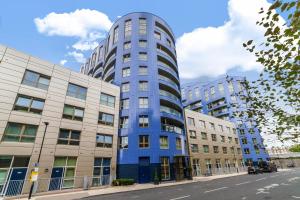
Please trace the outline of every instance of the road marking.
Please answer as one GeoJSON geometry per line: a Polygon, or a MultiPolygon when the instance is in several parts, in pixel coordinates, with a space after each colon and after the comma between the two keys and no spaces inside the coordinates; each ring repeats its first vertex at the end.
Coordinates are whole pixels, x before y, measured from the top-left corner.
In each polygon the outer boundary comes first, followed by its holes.
{"type": "Polygon", "coordinates": [[[250,183],[252,182],[248,181],[246,182],[244,182],[236,184],[237,186],[250,183]]]}
{"type": "Polygon", "coordinates": [[[203,193],[207,193],[215,191],[222,190],[227,188],[229,187],[223,187],[219,188],[211,190],[206,191],[203,193]]]}
{"type": "Polygon", "coordinates": [[[295,196],[291,196],[293,197],[291,198],[300,199],[300,197],[295,196]]]}
{"type": "Polygon", "coordinates": [[[171,200],[177,200],[190,197],[192,195],[185,195],[187,196],[183,196],[179,197],[170,199],[171,200]]]}
{"type": "Polygon", "coordinates": [[[255,180],[258,181],[265,180],[267,178],[265,177],[266,178],[262,178],[255,180]]]}
{"type": "Polygon", "coordinates": [[[135,196],[130,197],[133,199],[135,199],[141,197],[137,195],[135,196]]]}
{"type": "Polygon", "coordinates": [[[248,198],[246,197],[242,197],[242,200],[246,200],[248,198]]]}
{"type": "Polygon", "coordinates": [[[271,175],[273,176],[269,176],[273,178],[274,177],[281,176],[279,175],[271,175]]]}

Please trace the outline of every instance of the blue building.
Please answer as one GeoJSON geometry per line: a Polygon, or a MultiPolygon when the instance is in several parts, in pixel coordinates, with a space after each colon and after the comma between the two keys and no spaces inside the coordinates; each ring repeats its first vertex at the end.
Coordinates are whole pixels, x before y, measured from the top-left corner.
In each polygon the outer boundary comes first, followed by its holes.
{"type": "Polygon", "coordinates": [[[243,82],[247,80],[243,77],[227,76],[208,83],[190,83],[182,86],[182,96],[184,107],[222,119],[231,121],[236,124],[241,146],[243,150],[243,157],[246,164],[256,164],[261,160],[265,161],[269,159],[268,155],[263,144],[263,139],[260,134],[260,132],[256,126],[254,121],[250,119],[246,119],[245,117],[237,117],[232,114],[236,111],[245,109],[247,105],[244,98],[248,94],[246,90],[243,86],[243,82]]]}
{"type": "Polygon", "coordinates": [[[149,182],[153,180],[155,171],[162,180],[183,179],[186,173],[184,170],[187,164],[187,152],[184,128],[183,107],[181,101],[180,82],[179,80],[174,36],[170,27],[164,20],[150,13],[138,12],[140,13],[130,13],[118,19],[111,28],[105,40],[101,41],[99,45],[94,51],[86,63],[81,69],[82,73],[92,76],[117,85],[121,87],[119,142],[117,170],[117,174],[118,178],[132,178],[141,183],[149,182]]]}

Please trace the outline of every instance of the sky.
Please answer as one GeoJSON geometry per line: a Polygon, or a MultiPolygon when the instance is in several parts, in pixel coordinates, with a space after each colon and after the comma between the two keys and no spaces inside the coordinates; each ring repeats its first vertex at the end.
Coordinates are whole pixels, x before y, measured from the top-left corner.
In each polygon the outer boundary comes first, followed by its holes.
{"type": "Polygon", "coordinates": [[[175,0],[112,0],[108,1],[100,0],[29,0],[23,1],[17,0],[1,1],[0,8],[0,44],[5,45],[46,60],[50,62],[63,65],[78,72],[81,65],[90,54],[92,49],[97,46],[97,42],[103,39],[112,24],[121,16],[131,12],[150,12],[163,18],[172,28],[176,38],[178,60],[181,82],[185,83],[193,81],[208,81],[227,74],[245,76],[250,80],[255,80],[262,67],[255,62],[255,57],[249,53],[242,47],[242,43],[251,39],[258,41],[263,39],[263,30],[255,24],[260,17],[258,13],[261,7],[267,8],[270,4],[265,0],[189,0],[185,1],[175,0]]]}

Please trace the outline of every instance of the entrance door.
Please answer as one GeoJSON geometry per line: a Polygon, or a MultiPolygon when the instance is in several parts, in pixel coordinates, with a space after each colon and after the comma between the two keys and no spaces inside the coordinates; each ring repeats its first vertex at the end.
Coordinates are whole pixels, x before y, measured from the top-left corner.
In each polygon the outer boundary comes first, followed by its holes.
{"type": "Polygon", "coordinates": [[[150,171],[150,158],[148,157],[140,157],[139,160],[139,183],[146,183],[150,182],[151,178],[150,171]]]}
{"type": "Polygon", "coordinates": [[[54,190],[60,190],[61,188],[64,172],[64,168],[62,167],[54,167],[52,170],[51,178],[49,186],[49,191],[54,190]]]}
{"type": "Polygon", "coordinates": [[[178,156],[179,157],[174,157],[175,171],[175,177],[176,181],[178,181],[183,180],[186,176],[187,178],[188,173],[191,173],[184,169],[187,169],[187,166],[185,166],[184,157],[178,156]]]}
{"type": "Polygon", "coordinates": [[[26,176],[27,168],[12,168],[12,170],[8,185],[5,194],[7,196],[15,196],[21,194],[24,183],[25,178],[26,176]]]}

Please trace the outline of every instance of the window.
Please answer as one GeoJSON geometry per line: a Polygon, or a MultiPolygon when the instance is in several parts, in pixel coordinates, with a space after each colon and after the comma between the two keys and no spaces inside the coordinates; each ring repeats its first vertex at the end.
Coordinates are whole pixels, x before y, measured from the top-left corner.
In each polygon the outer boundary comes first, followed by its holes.
{"type": "Polygon", "coordinates": [[[200,127],[205,128],[206,128],[206,126],[205,121],[201,120],[199,120],[200,126],[200,127]]]}
{"type": "Polygon", "coordinates": [[[195,96],[199,98],[200,96],[200,91],[199,87],[196,87],[195,90],[195,96]]]}
{"type": "Polygon", "coordinates": [[[122,77],[129,77],[130,75],[130,68],[128,67],[123,69],[122,70],[122,77]]]}
{"type": "Polygon", "coordinates": [[[228,133],[230,133],[230,129],[231,131],[230,127],[226,127],[228,133]]]}
{"type": "Polygon", "coordinates": [[[149,126],[149,119],[147,115],[140,115],[139,118],[139,127],[140,127],[144,128],[149,126]]]}
{"type": "Polygon", "coordinates": [[[126,54],[124,55],[123,56],[123,63],[129,62],[131,59],[131,58],[130,54],[126,54]]]}
{"type": "Polygon", "coordinates": [[[121,102],[121,109],[129,109],[129,99],[122,99],[121,102]]]}
{"type": "Polygon", "coordinates": [[[123,46],[124,50],[130,49],[131,47],[131,42],[129,41],[126,42],[125,41],[123,46]]]}
{"type": "Polygon", "coordinates": [[[258,154],[260,154],[260,151],[258,147],[253,148],[255,149],[255,153],[258,154]]]}
{"type": "Polygon", "coordinates": [[[238,143],[238,138],[235,138],[235,143],[238,144],[239,142],[238,143]]]}
{"type": "Polygon", "coordinates": [[[219,153],[219,147],[217,146],[213,146],[213,149],[214,153],[219,153]]]}
{"type": "Polygon", "coordinates": [[[234,91],[233,83],[231,82],[228,83],[228,88],[230,93],[233,93],[234,91]]]}
{"type": "Polygon", "coordinates": [[[81,132],[76,130],[62,129],[60,129],[58,138],[57,143],[57,144],[68,145],[73,145],[78,146],[80,143],[80,134],[81,132]]]}
{"type": "Polygon", "coordinates": [[[139,18],[139,34],[143,35],[147,33],[147,22],[145,18],[139,18]]]}
{"type": "Polygon", "coordinates": [[[205,153],[209,153],[209,146],[207,145],[203,145],[203,152],[205,153]]]}
{"type": "Polygon", "coordinates": [[[233,141],[232,137],[228,137],[229,143],[232,143],[232,139],[233,141]]]}
{"type": "Polygon", "coordinates": [[[221,142],[225,142],[225,136],[222,136],[221,134],[221,142]]]}
{"type": "Polygon", "coordinates": [[[118,40],[119,31],[119,27],[117,27],[119,26],[115,27],[114,31],[113,40],[113,44],[115,44],[118,40]]]}
{"type": "Polygon", "coordinates": [[[195,126],[195,123],[194,118],[192,118],[188,117],[188,125],[193,126],[195,126]]]}
{"type": "Polygon", "coordinates": [[[252,138],[252,140],[253,144],[257,144],[257,139],[256,138],[252,138]]]}
{"type": "Polygon", "coordinates": [[[188,92],[188,99],[191,100],[192,100],[193,94],[192,96],[192,91],[190,89],[188,92]]]}
{"type": "Polygon", "coordinates": [[[196,133],[197,132],[193,130],[189,130],[190,138],[195,139],[197,138],[196,133]]]}
{"type": "Polygon", "coordinates": [[[203,132],[201,132],[201,136],[203,140],[207,140],[207,133],[203,132]]]}
{"type": "Polygon", "coordinates": [[[146,81],[139,81],[139,91],[148,91],[148,82],[146,81]]]}
{"type": "Polygon", "coordinates": [[[147,66],[139,66],[139,75],[147,75],[148,74],[148,70],[147,66]]]}
{"type": "Polygon", "coordinates": [[[224,87],[222,83],[218,83],[218,89],[220,94],[224,94],[224,87]]]}
{"type": "Polygon", "coordinates": [[[87,89],[88,88],[83,87],[70,83],[69,83],[67,91],[67,96],[78,98],[84,100],[86,99],[87,89]]]}
{"type": "Polygon", "coordinates": [[[147,53],[145,52],[140,52],[139,55],[139,60],[146,61],[147,59],[147,53]]]}
{"type": "Polygon", "coordinates": [[[114,107],[115,105],[115,98],[114,96],[103,93],[101,93],[100,98],[100,104],[105,105],[110,107],[114,107]]]}
{"type": "Polygon", "coordinates": [[[209,95],[207,90],[204,90],[204,92],[205,100],[208,101],[209,99],[209,95]]]}
{"type": "Polygon", "coordinates": [[[40,99],[33,97],[31,97],[23,95],[18,95],[14,106],[14,110],[21,111],[29,112],[39,114],[41,114],[43,109],[45,100],[40,99]]]}
{"type": "Polygon", "coordinates": [[[109,185],[110,184],[110,180],[111,162],[111,158],[109,158],[95,157],[94,162],[93,174],[92,185],[93,186],[109,185]]]}
{"type": "Polygon", "coordinates": [[[140,135],[139,138],[139,147],[142,148],[149,148],[149,136],[147,135],[140,135]]]}
{"type": "Polygon", "coordinates": [[[146,48],[147,46],[147,40],[139,40],[139,46],[143,48],[146,48]]]}
{"type": "Polygon", "coordinates": [[[222,125],[218,125],[221,132],[225,131],[224,130],[222,125]]]}
{"type": "Polygon", "coordinates": [[[15,142],[34,143],[35,141],[36,135],[38,126],[34,125],[25,124],[10,122],[8,122],[4,132],[4,136],[2,137],[2,141],[9,142],[15,142]]]}
{"type": "Polygon", "coordinates": [[[84,120],[83,119],[84,113],[84,109],[82,108],[77,107],[70,105],[65,104],[64,107],[63,112],[63,116],[61,117],[68,119],[80,121],[84,120]]]}
{"type": "Polygon", "coordinates": [[[196,153],[200,152],[199,151],[198,144],[191,144],[191,152],[196,153]]]}
{"type": "Polygon", "coordinates": [[[177,150],[181,150],[182,149],[182,145],[181,138],[176,138],[176,148],[177,150]]]}
{"type": "Polygon", "coordinates": [[[161,166],[161,179],[164,180],[169,180],[170,178],[170,170],[169,157],[162,157],[160,158],[161,166]]]}
{"type": "Polygon", "coordinates": [[[156,31],[154,33],[154,37],[159,40],[161,40],[161,33],[160,33],[156,31]]]}
{"type": "Polygon", "coordinates": [[[44,90],[48,90],[50,79],[51,78],[45,75],[41,74],[32,71],[26,70],[23,78],[22,83],[23,84],[34,87],[39,88],[44,90]]]}
{"type": "Polygon", "coordinates": [[[74,187],[74,183],[76,167],[77,159],[76,157],[55,157],[53,168],[63,168],[63,176],[61,179],[63,180],[60,180],[62,184],[62,188],[65,189],[74,187]]]}
{"type": "Polygon", "coordinates": [[[242,138],[241,142],[242,140],[242,144],[247,144],[247,138],[242,138]]]}
{"type": "Polygon", "coordinates": [[[131,35],[132,27],[132,21],[130,20],[126,20],[124,26],[124,34],[125,38],[128,37],[132,36],[131,35]]]}
{"type": "Polygon", "coordinates": [[[222,147],[223,153],[226,154],[227,154],[227,147],[222,147]]]}
{"type": "Polygon", "coordinates": [[[114,120],[114,115],[102,112],[99,112],[99,114],[98,123],[101,124],[111,126],[113,126],[114,120]]]}
{"type": "Polygon", "coordinates": [[[171,47],[171,45],[172,45],[170,40],[168,39],[166,39],[166,42],[169,47],[171,47]]]}
{"type": "Polygon", "coordinates": [[[231,154],[235,154],[235,150],[234,147],[230,147],[231,153],[231,154]]]}
{"type": "Polygon", "coordinates": [[[215,95],[215,87],[210,87],[210,94],[213,98],[215,95]]]}
{"type": "Polygon", "coordinates": [[[246,154],[250,154],[250,152],[249,148],[244,148],[244,153],[246,154]]]}
{"type": "Polygon", "coordinates": [[[120,128],[128,128],[129,118],[130,117],[126,116],[124,117],[120,117],[120,128]]]}
{"type": "Polygon", "coordinates": [[[216,134],[211,134],[212,141],[217,141],[217,137],[216,134]]]}
{"type": "Polygon", "coordinates": [[[233,101],[233,103],[237,102],[237,99],[235,95],[231,95],[230,98],[232,103],[233,101]]]}
{"type": "Polygon", "coordinates": [[[215,126],[213,122],[212,124],[210,121],[209,125],[210,123],[210,128],[214,130],[215,130],[215,126]]]}
{"type": "Polygon", "coordinates": [[[169,148],[168,137],[169,136],[160,136],[160,149],[168,149],[169,148]]]}
{"type": "Polygon", "coordinates": [[[122,83],[121,88],[121,92],[129,92],[130,90],[130,86],[129,82],[125,83],[122,83]]]}
{"type": "Polygon", "coordinates": [[[140,97],[139,100],[139,108],[148,108],[148,103],[149,105],[148,101],[148,98],[146,97],[140,97]]]}
{"type": "Polygon", "coordinates": [[[122,149],[127,149],[128,147],[128,136],[120,136],[119,139],[119,148],[122,149]]]}
{"type": "Polygon", "coordinates": [[[240,136],[241,135],[245,135],[245,130],[243,129],[239,129],[240,136]]]}
{"type": "Polygon", "coordinates": [[[112,148],[113,140],[113,136],[109,135],[108,135],[97,133],[96,138],[96,147],[108,148],[112,148]]]}
{"type": "Polygon", "coordinates": [[[237,148],[237,153],[240,154],[241,154],[241,149],[239,148],[237,148]]]}

